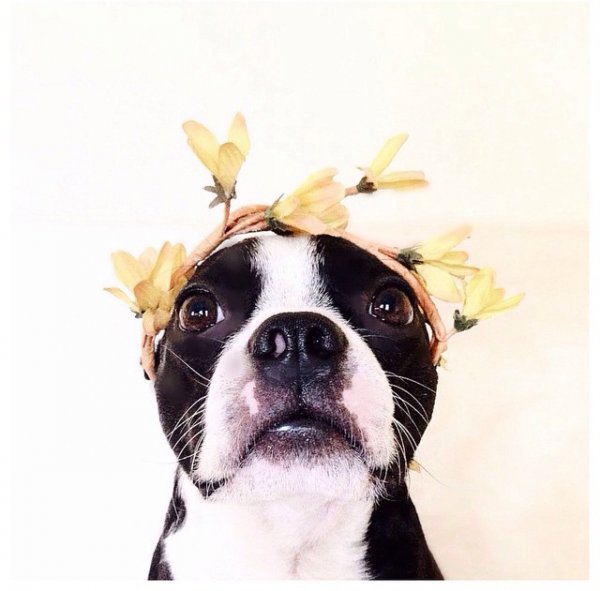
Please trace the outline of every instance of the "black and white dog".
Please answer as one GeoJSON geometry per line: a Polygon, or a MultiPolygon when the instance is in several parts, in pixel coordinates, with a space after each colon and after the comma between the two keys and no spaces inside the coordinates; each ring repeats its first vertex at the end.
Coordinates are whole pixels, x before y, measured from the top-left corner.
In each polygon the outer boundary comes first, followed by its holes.
{"type": "Polygon", "coordinates": [[[434,407],[437,374],[431,360],[426,326],[413,293],[404,280],[366,251],[343,239],[329,236],[293,237],[262,234],[227,244],[202,263],[179,295],[169,324],[157,347],[155,387],[162,426],[179,461],[173,495],[149,573],[149,579],[192,578],[438,579],[443,577],[429,549],[405,483],[407,465],[430,419],[434,407]]]}

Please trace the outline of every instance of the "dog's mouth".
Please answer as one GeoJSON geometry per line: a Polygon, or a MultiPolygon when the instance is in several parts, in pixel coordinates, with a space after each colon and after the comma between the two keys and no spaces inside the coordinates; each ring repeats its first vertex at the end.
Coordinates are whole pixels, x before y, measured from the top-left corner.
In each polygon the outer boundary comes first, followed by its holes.
{"type": "Polygon", "coordinates": [[[242,457],[242,461],[251,456],[258,455],[274,460],[280,460],[291,457],[300,457],[317,459],[343,452],[351,452],[363,456],[363,447],[361,441],[357,438],[349,427],[332,417],[321,417],[300,412],[270,422],[255,435],[246,447],[242,457]]]}

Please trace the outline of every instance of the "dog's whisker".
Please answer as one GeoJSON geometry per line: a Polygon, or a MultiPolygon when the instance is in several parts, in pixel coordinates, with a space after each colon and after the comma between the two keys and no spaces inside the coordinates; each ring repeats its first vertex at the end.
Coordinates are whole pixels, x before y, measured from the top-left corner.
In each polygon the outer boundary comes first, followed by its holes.
{"type": "Polygon", "coordinates": [[[427,415],[427,411],[422,402],[409,390],[397,384],[390,384],[394,396],[400,396],[400,392],[409,396],[419,407],[423,413],[423,414],[427,415]]]}
{"type": "MultiPolygon", "coordinates": [[[[397,447],[401,453],[400,455],[400,459],[402,463],[406,467],[407,463],[407,459],[406,450],[405,444],[400,432],[398,432],[395,436],[397,443],[397,447]]],[[[397,428],[394,423],[395,432],[397,428]]]]}
{"type": "MultiPolygon", "coordinates": [[[[419,428],[412,415],[409,411],[408,408],[401,407],[398,408],[402,412],[409,418],[415,428],[420,437],[422,435],[421,431],[419,428]]],[[[405,404],[405,401],[401,399],[397,399],[400,404],[405,404]]]]}
{"type": "MultiPolygon", "coordinates": [[[[166,435],[168,440],[173,435],[175,431],[182,423],[190,412],[196,405],[200,404],[203,409],[206,399],[199,396],[196,401],[191,404],[182,414],[178,421],[167,435],[166,435]]],[[[195,413],[197,409],[193,412],[195,413]]]]}
{"type": "Polygon", "coordinates": [[[414,452],[418,446],[418,445],[413,436],[407,428],[401,422],[394,418],[392,423],[403,432],[408,439],[413,449],[411,450],[414,452]]]}
{"type": "Polygon", "coordinates": [[[365,339],[372,338],[374,338],[388,340],[397,344],[399,344],[402,342],[398,339],[395,339],[386,335],[366,334],[361,333],[360,336],[365,339]]]}
{"type": "Polygon", "coordinates": [[[420,387],[434,394],[436,393],[436,390],[430,387],[415,379],[392,372],[388,371],[384,371],[386,376],[396,378],[404,381],[408,381],[414,383],[420,387]]]}
{"type": "MultiPolygon", "coordinates": [[[[413,409],[421,418],[427,425],[430,419],[423,413],[427,411],[421,406],[423,408],[423,412],[422,412],[407,400],[403,396],[398,393],[394,393],[394,399],[401,402],[406,405],[413,409]]],[[[404,391],[402,392],[410,394],[409,392],[404,391]]]]}
{"type": "Polygon", "coordinates": [[[180,436],[176,442],[171,445],[174,449],[187,435],[189,433],[200,426],[203,420],[203,408],[201,408],[190,417],[188,419],[186,416],[186,420],[188,427],[184,433],[180,435],[180,436]]]}
{"type": "Polygon", "coordinates": [[[405,426],[402,422],[395,418],[393,418],[392,423],[399,429],[404,433],[408,440],[412,448],[413,453],[418,446],[418,444],[406,425],[405,426]]]}
{"type": "MultiPolygon", "coordinates": [[[[200,422],[199,420],[189,426],[189,427],[178,439],[173,445],[172,447],[175,448],[179,445],[179,443],[187,439],[191,440],[194,437],[188,437],[186,436],[200,426],[200,422]]],[[[184,445],[180,453],[177,458],[178,460],[181,459],[181,453],[183,453],[188,445],[189,441],[187,441],[181,445],[184,445]]]]}
{"type": "Polygon", "coordinates": [[[199,377],[203,382],[201,383],[205,386],[210,386],[210,379],[203,375],[194,368],[179,355],[169,347],[165,345],[166,351],[170,353],[177,359],[195,375],[199,377]]]}

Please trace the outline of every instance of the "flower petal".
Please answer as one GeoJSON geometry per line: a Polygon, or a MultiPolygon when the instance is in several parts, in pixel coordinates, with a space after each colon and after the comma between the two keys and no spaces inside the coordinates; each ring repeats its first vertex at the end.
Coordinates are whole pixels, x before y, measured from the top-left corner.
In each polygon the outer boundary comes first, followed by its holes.
{"type": "Polygon", "coordinates": [[[319,217],[323,223],[325,223],[328,228],[333,229],[344,229],[348,226],[349,213],[348,209],[342,204],[338,203],[320,214],[319,217]]]}
{"type": "Polygon", "coordinates": [[[138,258],[143,275],[143,278],[149,278],[151,274],[153,268],[156,263],[157,257],[158,255],[156,249],[151,247],[144,250],[138,258]]]}
{"type": "Polygon", "coordinates": [[[104,288],[104,290],[110,293],[122,301],[126,303],[131,310],[137,313],[140,313],[140,310],[137,304],[119,288],[104,288]]]}
{"type": "Polygon", "coordinates": [[[407,190],[420,187],[424,187],[428,185],[428,181],[424,180],[396,181],[390,182],[378,179],[377,182],[378,188],[381,190],[386,189],[390,189],[398,191],[407,190]]]}
{"type": "Polygon", "coordinates": [[[419,473],[421,472],[421,466],[418,461],[413,458],[408,463],[408,469],[416,472],[419,473]]]}
{"type": "Polygon", "coordinates": [[[330,167],[318,171],[309,175],[293,192],[295,194],[299,194],[331,183],[334,177],[338,174],[338,169],[330,167]]]}
{"type": "Polygon", "coordinates": [[[394,172],[383,175],[378,177],[378,182],[389,183],[403,182],[416,181],[420,181],[425,180],[425,174],[421,171],[404,171],[400,172],[394,172]]]}
{"type": "Polygon", "coordinates": [[[161,294],[159,308],[169,312],[170,313],[174,305],[177,296],[183,287],[187,282],[186,276],[182,276],[177,279],[175,283],[169,291],[161,294]]]}
{"type": "Polygon", "coordinates": [[[245,119],[241,113],[236,113],[229,129],[227,141],[236,145],[245,158],[250,150],[250,142],[245,119]]]}
{"type": "Polygon", "coordinates": [[[468,236],[471,231],[471,226],[464,225],[450,232],[443,234],[432,239],[423,244],[416,247],[416,251],[420,253],[425,260],[435,260],[439,259],[468,236]]]}
{"type": "Polygon", "coordinates": [[[142,267],[139,261],[130,254],[124,251],[117,251],[111,255],[111,259],[115,274],[119,280],[131,291],[133,291],[134,286],[145,278],[142,267]]]}
{"type": "Polygon", "coordinates": [[[441,257],[438,260],[443,263],[451,265],[459,264],[463,264],[468,260],[469,256],[466,251],[451,251],[446,253],[441,257]]]}
{"type": "Polygon", "coordinates": [[[370,167],[376,176],[379,176],[391,162],[399,150],[409,137],[405,134],[399,134],[387,140],[371,164],[370,167]]]}
{"type": "Polygon", "coordinates": [[[458,264],[453,265],[451,264],[447,264],[441,261],[435,260],[437,261],[427,261],[427,264],[434,266],[456,277],[464,278],[465,276],[472,275],[478,272],[479,268],[476,267],[458,264]]]}
{"type": "Polygon", "coordinates": [[[204,126],[194,121],[188,121],[183,124],[183,128],[188,138],[188,143],[196,155],[211,173],[215,176],[218,172],[218,161],[219,143],[213,133],[204,126]]]}
{"type": "Polygon", "coordinates": [[[505,293],[505,289],[501,288],[494,288],[492,291],[491,295],[488,302],[487,307],[491,306],[497,303],[501,302],[504,297],[505,293]]]}
{"type": "Polygon", "coordinates": [[[286,217],[295,211],[300,207],[300,201],[298,197],[294,194],[290,194],[283,197],[276,202],[271,208],[271,214],[277,219],[281,221],[286,217]]]}
{"type": "Polygon", "coordinates": [[[170,287],[171,276],[173,271],[173,247],[169,242],[165,242],[160,250],[153,270],[150,276],[150,282],[162,292],[166,292],[170,287]]]}
{"type": "Polygon", "coordinates": [[[231,195],[237,177],[241,167],[245,159],[243,154],[235,144],[229,142],[222,145],[219,150],[218,163],[218,174],[216,175],[227,195],[231,195]]]}
{"type": "Polygon", "coordinates": [[[507,310],[517,306],[523,298],[525,294],[524,293],[520,293],[507,299],[487,307],[477,314],[476,314],[475,318],[479,320],[486,319],[499,313],[507,310]]]}
{"type": "Polygon", "coordinates": [[[463,308],[462,314],[468,318],[475,318],[477,314],[483,310],[493,293],[494,271],[490,268],[483,268],[470,279],[465,288],[465,302],[463,308]]]}
{"type": "Polygon", "coordinates": [[[326,224],[324,223],[316,216],[304,213],[295,212],[283,220],[284,224],[292,228],[314,235],[326,233],[328,228],[326,224]]]}
{"type": "Polygon", "coordinates": [[[158,307],[161,297],[161,290],[159,289],[148,280],[144,280],[134,287],[134,292],[137,303],[140,309],[145,312],[149,309],[154,309],[158,307]]]}
{"type": "Polygon", "coordinates": [[[450,302],[459,302],[463,300],[463,293],[459,288],[453,276],[439,268],[433,266],[429,264],[425,263],[416,266],[417,272],[425,282],[426,290],[429,294],[439,299],[450,302]]]}
{"type": "Polygon", "coordinates": [[[155,332],[157,333],[165,328],[168,324],[171,316],[171,312],[159,308],[154,312],[153,321],[153,327],[155,332]]]}
{"type": "MultiPolygon", "coordinates": [[[[171,266],[171,275],[169,284],[169,288],[173,290],[173,276],[176,271],[182,266],[186,258],[186,251],[185,246],[181,243],[176,243],[172,248],[171,257],[172,255],[171,266]]],[[[184,283],[186,282],[185,278],[180,277],[179,280],[184,279],[184,283]]]]}
{"type": "Polygon", "coordinates": [[[345,186],[341,183],[333,182],[331,183],[311,190],[298,195],[302,209],[306,210],[312,213],[323,211],[343,200],[345,196],[345,186]]]}

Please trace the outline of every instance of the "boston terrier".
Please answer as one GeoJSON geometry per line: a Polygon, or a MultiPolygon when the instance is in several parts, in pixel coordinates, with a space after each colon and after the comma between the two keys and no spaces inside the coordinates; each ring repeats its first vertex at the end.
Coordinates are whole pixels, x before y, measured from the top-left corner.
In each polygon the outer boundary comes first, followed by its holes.
{"type": "Polygon", "coordinates": [[[441,579],[442,575],[428,546],[406,484],[408,465],[433,413],[438,375],[431,359],[428,330],[409,284],[369,253],[341,238],[330,236],[282,236],[264,233],[230,240],[199,265],[179,295],[170,322],[156,347],[156,393],[161,424],[178,463],[172,497],[149,572],[149,579],[441,579]]]}

